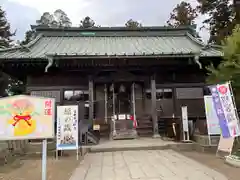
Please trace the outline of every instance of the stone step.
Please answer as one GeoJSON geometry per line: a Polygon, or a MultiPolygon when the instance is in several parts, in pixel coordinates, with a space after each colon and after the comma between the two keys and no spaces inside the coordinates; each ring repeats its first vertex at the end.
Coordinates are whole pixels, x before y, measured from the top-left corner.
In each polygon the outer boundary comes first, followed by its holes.
{"type": "MultiPolygon", "coordinates": [[[[108,147],[102,146],[98,146],[98,145],[91,148],[90,149],[90,153],[105,152],[110,152],[123,151],[127,151],[146,150],[163,150],[170,149],[178,151],[190,151],[194,150],[194,143],[173,143],[169,141],[169,143],[157,144],[149,144],[147,145],[143,143],[139,143],[138,145],[134,144],[135,143],[131,144],[114,146],[106,146],[108,147]]],[[[164,140],[159,139],[159,141],[163,141],[164,140]]],[[[117,140],[120,141],[119,143],[121,143],[121,141],[122,140],[117,140]]],[[[127,140],[130,141],[132,140],[127,140]]]]}
{"type": "Polygon", "coordinates": [[[137,131],[139,128],[139,130],[144,129],[152,129],[154,127],[150,125],[140,125],[137,127],[137,131]]]}

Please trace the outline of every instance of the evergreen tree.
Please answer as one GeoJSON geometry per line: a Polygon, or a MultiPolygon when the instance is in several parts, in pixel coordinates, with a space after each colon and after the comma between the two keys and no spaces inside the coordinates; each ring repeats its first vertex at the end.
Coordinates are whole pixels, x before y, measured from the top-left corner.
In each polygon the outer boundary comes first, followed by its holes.
{"type": "Polygon", "coordinates": [[[34,39],[35,35],[34,37],[35,33],[33,30],[28,30],[25,34],[25,38],[21,43],[20,41],[20,45],[26,45],[27,44],[34,39]]]}
{"type": "Polygon", "coordinates": [[[232,83],[233,89],[234,89],[237,101],[240,102],[240,27],[238,24],[229,37],[227,37],[223,44],[223,48],[224,58],[218,66],[216,67],[213,65],[207,68],[209,72],[207,80],[208,82],[213,84],[222,83],[227,81],[231,81],[232,83]]]}
{"type": "Polygon", "coordinates": [[[191,4],[184,1],[181,2],[181,3],[176,6],[173,10],[174,11],[170,14],[170,18],[167,22],[168,25],[171,26],[175,27],[182,26],[194,25],[196,19],[198,15],[197,14],[197,10],[191,6],[191,4]]]}
{"type": "Polygon", "coordinates": [[[233,3],[236,14],[236,24],[240,24],[240,0],[233,0],[233,3]]]}
{"type": "Polygon", "coordinates": [[[129,20],[125,23],[125,26],[128,28],[134,28],[132,29],[142,27],[142,24],[137,21],[135,21],[132,19],[131,19],[129,20]]]}
{"type": "Polygon", "coordinates": [[[58,26],[63,27],[71,27],[72,23],[70,19],[64,11],[60,9],[58,9],[54,12],[54,16],[56,23],[57,21],[58,26]]]}
{"type": "Polygon", "coordinates": [[[209,17],[203,23],[209,25],[210,35],[209,43],[212,43],[221,44],[222,40],[223,40],[229,35],[231,35],[233,29],[239,20],[240,19],[236,15],[235,9],[233,5],[232,0],[198,0],[199,4],[198,9],[201,14],[207,14],[209,17]]]}
{"type": "Polygon", "coordinates": [[[94,20],[93,20],[88,16],[87,16],[82,20],[80,22],[80,27],[85,28],[97,27],[95,25],[95,24],[94,20]]]}
{"type": "Polygon", "coordinates": [[[12,42],[11,38],[14,34],[15,33],[11,33],[10,29],[10,25],[7,21],[5,12],[3,11],[1,5],[0,8],[0,49],[3,48],[9,48],[11,46],[11,42],[12,42]]]}
{"type": "Polygon", "coordinates": [[[50,26],[54,24],[55,23],[54,16],[48,12],[44,12],[42,16],[41,15],[40,19],[36,21],[37,25],[48,26],[50,26]]]}

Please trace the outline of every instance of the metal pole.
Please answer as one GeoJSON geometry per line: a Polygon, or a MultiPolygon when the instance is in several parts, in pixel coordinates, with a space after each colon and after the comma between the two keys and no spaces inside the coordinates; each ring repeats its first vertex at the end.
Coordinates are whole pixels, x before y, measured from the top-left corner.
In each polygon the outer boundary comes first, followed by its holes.
{"type": "Polygon", "coordinates": [[[47,180],[47,139],[44,139],[42,143],[42,180],[47,180]]]}

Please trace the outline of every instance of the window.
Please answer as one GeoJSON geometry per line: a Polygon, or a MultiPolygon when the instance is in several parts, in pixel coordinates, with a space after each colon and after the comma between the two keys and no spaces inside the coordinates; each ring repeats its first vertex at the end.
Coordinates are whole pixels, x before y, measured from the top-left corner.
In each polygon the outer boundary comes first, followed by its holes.
{"type": "Polygon", "coordinates": [[[67,90],[65,91],[64,92],[64,100],[69,101],[88,101],[89,97],[89,95],[88,91],[80,90],[67,90]]]}
{"type": "Polygon", "coordinates": [[[211,92],[209,88],[208,87],[204,87],[203,90],[204,95],[211,95],[211,92]]]}
{"type": "Polygon", "coordinates": [[[145,92],[145,96],[147,99],[151,99],[151,90],[149,89],[148,88],[145,92]]]}
{"type": "Polygon", "coordinates": [[[166,99],[172,99],[173,94],[172,93],[172,89],[157,89],[156,92],[156,98],[157,100],[166,99]]]}
{"type": "Polygon", "coordinates": [[[54,91],[56,90],[51,91],[52,90],[48,91],[31,91],[30,95],[33,96],[46,97],[51,98],[55,98],[55,99],[57,103],[60,102],[60,91],[54,91]]]}
{"type": "Polygon", "coordinates": [[[176,88],[176,91],[177,99],[196,99],[203,98],[203,88],[197,88],[193,87],[195,88],[176,88]]]}
{"type": "MultiPolygon", "coordinates": [[[[157,100],[166,99],[172,99],[173,97],[172,89],[156,89],[156,98],[157,100]]],[[[145,95],[147,99],[151,99],[151,89],[147,89],[145,93],[145,95]]]]}

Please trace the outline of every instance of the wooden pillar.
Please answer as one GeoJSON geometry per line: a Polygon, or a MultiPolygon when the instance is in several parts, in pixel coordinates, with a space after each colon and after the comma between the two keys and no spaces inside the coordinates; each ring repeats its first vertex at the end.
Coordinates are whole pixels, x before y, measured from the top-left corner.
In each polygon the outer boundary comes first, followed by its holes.
{"type": "Polygon", "coordinates": [[[156,102],[156,85],[155,76],[152,76],[151,81],[151,92],[152,108],[152,115],[153,131],[153,135],[154,139],[156,137],[160,137],[158,130],[158,119],[157,115],[156,102]]]}
{"type": "Polygon", "coordinates": [[[89,123],[93,129],[94,110],[94,98],[93,89],[94,91],[93,87],[94,89],[93,85],[93,81],[92,77],[89,77],[89,123]]]}
{"type": "Polygon", "coordinates": [[[107,112],[108,104],[108,95],[107,88],[107,84],[105,84],[104,87],[104,94],[105,108],[104,106],[105,113],[104,111],[105,117],[105,123],[108,123],[108,110],[107,112]]]}
{"type": "Polygon", "coordinates": [[[173,94],[172,92],[173,107],[173,115],[172,115],[174,119],[177,115],[177,100],[176,87],[173,87],[172,90],[173,94]]]}

